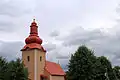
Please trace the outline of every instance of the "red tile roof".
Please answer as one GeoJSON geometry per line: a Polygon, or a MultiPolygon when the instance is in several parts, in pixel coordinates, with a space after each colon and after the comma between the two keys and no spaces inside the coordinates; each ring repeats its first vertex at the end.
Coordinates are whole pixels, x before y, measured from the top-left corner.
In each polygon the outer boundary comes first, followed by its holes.
{"type": "Polygon", "coordinates": [[[34,48],[39,49],[43,51],[46,52],[46,51],[40,44],[34,43],[30,43],[32,44],[26,44],[23,48],[22,50],[31,49],[36,49],[34,48]]]}
{"type": "Polygon", "coordinates": [[[45,69],[52,75],[61,75],[59,76],[65,75],[65,73],[62,68],[61,68],[59,64],[52,62],[46,61],[46,65],[45,69]]]}

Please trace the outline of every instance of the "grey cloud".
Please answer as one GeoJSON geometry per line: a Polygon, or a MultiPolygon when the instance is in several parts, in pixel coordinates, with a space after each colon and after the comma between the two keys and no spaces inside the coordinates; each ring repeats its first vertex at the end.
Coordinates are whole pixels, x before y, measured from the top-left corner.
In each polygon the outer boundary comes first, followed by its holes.
{"type": "Polygon", "coordinates": [[[69,61],[70,57],[71,54],[69,54],[70,51],[70,53],[74,52],[74,50],[71,51],[71,48],[67,47],[69,48],[62,46],[56,45],[56,49],[50,50],[52,51],[47,52],[47,60],[49,60],[60,64],[64,70],[65,71],[67,71],[67,65],[69,61]]]}
{"type": "Polygon", "coordinates": [[[4,1],[6,0],[1,0],[0,4],[0,8],[1,12],[0,10],[0,15],[5,15],[13,17],[19,16],[23,15],[27,13],[27,14],[31,12],[32,11],[28,10],[28,6],[26,5],[27,3],[25,5],[25,1],[21,0],[12,0],[4,1]]]}
{"type": "Polygon", "coordinates": [[[1,16],[0,21],[0,32],[4,32],[7,33],[12,32],[16,30],[17,31],[21,30],[20,29],[21,24],[19,24],[23,21],[20,22],[20,17],[24,16],[27,17],[24,15],[28,14],[27,15],[31,14],[34,7],[33,6],[32,4],[30,7],[28,3],[32,2],[30,1],[32,0],[26,1],[28,0],[1,0],[0,3],[0,18],[1,16]]]}
{"type": "Polygon", "coordinates": [[[67,71],[68,70],[68,66],[66,65],[70,62],[69,61],[68,59],[64,60],[59,60],[58,62],[61,66],[64,71],[67,71]]]}
{"type": "Polygon", "coordinates": [[[60,64],[64,71],[67,71],[67,66],[69,59],[69,57],[67,56],[65,56],[61,53],[58,52],[61,50],[54,50],[52,51],[47,53],[48,60],[55,62],[60,64]]]}
{"type": "MultiPolygon", "coordinates": [[[[45,33],[45,31],[49,33],[50,32],[45,29],[50,30],[54,28],[58,28],[59,31],[60,28],[64,28],[67,24],[77,23],[85,25],[88,24],[90,27],[91,25],[91,24],[89,25],[89,17],[93,17],[94,18],[98,16],[102,17],[101,18],[106,16],[110,14],[107,14],[110,13],[109,11],[112,7],[111,5],[107,5],[108,8],[105,7],[108,2],[103,0],[95,1],[95,6],[93,1],[90,1],[90,3],[83,0],[79,1],[79,0],[74,1],[72,0],[65,0],[67,1],[62,0],[56,1],[57,0],[49,1],[40,1],[36,0],[36,5],[40,5],[35,7],[37,8],[36,11],[32,14],[32,16],[34,15],[38,17],[41,21],[40,20],[42,27],[43,25],[41,32],[42,30],[44,35],[45,33]],[[101,16],[101,14],[106,14],[105,16],[101,16]],[[102,12],[106,12],[107,10],[108,12],[108,13],[104,13],[102,12]],[[101,9],[101,4],[103,5],[101,9]]],[[[73,47],[73,46],[77,46],[81,44],[86,44],[96,51],[97,55],[100,55],[109,54],[112,56],[113,52],[119,55],[118,51],[119,49],[119,42],[117,37],[110,37],[108,34],[107,36],[98,29],[99,30],[89,31],[85,30],[82,28],[76,28],[75,30],[71,31],[69,35],[64,37],[59,38],[58,40],[63,42],[63,46],[59,48],[59,47],[56,46],[56,44],[46,44],[45,47],[49,53],[51,58],[49,59],[59,57],[60,59],[64,55],[66,56],[67,53],[72,53],[71,50],[73,51],[77,48],[73,47]],[[72,47],[73,48],[67,49],[66,48],[71,45],[72,47]],[[61,54],[63,55],[58,55],[61,54]]],[[[10,16],[11,17],[10,22],[9,24],[9,20],[8,23],[1,23],[1,25],[5,26],[9,25],[10,26],[14,26],[14,27],[15,28],[11,27],[11,30],[16,28],[15,27],[13,24],[10,24],[13,19],[15,17],[20,17],[23,15],[27,14],[24,18],[19,18],[21,19],[17,18],[17,22],[18,21],[21,21],[19,27],[20,26],[23,24],[22,20],[24,20],[31,16],[28,16],[32,11],[34,8],[34,3],[32,3],[31,0],[1,0],[0,5],[0,15],[10,16]]],[[[18,44],[16,43],[3,43],[6,44],[5,46],[1,43],[3,47],[0,48],[2,49],[6,49],[6,51],[1,50],[1,55],[3,55],[7,57],[10,56],[9,58],[13,58],[16,52],[20,50],[19,46],[21,45],[13,45],[19,47],[12,48],[10,45],[14,44],[18,44]],[[14,54],[7,54],[7,55],[5,54],[9,52],[14,54]],[[8,48],[9,46],[10,46],[10,48],[8,48]]],[[[60,33],[57,31],[53,31],[50,36],[52,37],[56,37],[58,38],[60,33]]],[[[1,31],[3,30],[7,32],[8,31],[8,27],[4,28],[2,26],[1,31]]],[[[26,31],[20,30],[24,33],[26,31]]],[[[27,24],[28,23],[26,20],[25,24],[27,24]]],[[[98,25],[101,23],[97,23],[98,25]]],[[[9,18],[4,18],[7,19],[9,18]]],[[[119,30],[118,33],[119,35],[119,30]]],[[[61,64],[63,63],[62,61],[61,64]]]]}
{"type": "Polygon", "coordinates": [[[100,56],[104,56],[109,57],[107,58],[111,60],[110,61],[114,64],[117,64],[117,62],[116,63],[114,62],[117,61],[120,59],[120,34],[119,36],[120,32],[120,29],[117,25],[116,27],[114,27],[110,29],[109,28],[109,33],[103,33],[105,32],[99,29],[91,30],[85,30],[81,28],[75,28],[73,32],[72,30],[69,34],[69,35],[63,37],[59,36],[60,37],[55,39],[58,40],[59,40],[63,42],[63,46],[67,47],[69,46],[73,47],[71,46],[76,46],[85,45],[89,47],[90,48],[95,51],[95,55],[100,56]]]}
{"type": "Polygon", "coordinates": [[[115,59],[117,58],[115,56],[111,61],[115,67],[117,64],[119,66],[120,65],[119,61],[120,63],[120,58],[115,59]]]}
{"type": "Polygon", "coordinates": [[[58,55],[56,56],[56,60],[58,60],[58,62],[62,67],[64,71],[67,71],[68,67],[67,69],[67,65],[69,61],[70,56],[66,55],[68,56],[66,56],[62,54],[59,53],[55,55],[58,55]]]}
{"type": "MultiPolygon", "coordinates": [[[[120,3],[116,9],[116,11],[117,13],[120,13],[120,3]]],[[[119,15],[120,15],[120,14],[117,14],[119,15]]]]}
{"type": "Polygon", "coordinates": [[[44,44],[43,47],[47,50],[45,51],[49,52],[53,50],[56,49],[56,44],[50,43],[46,43],[48,44],[44,44]]]}
{"type": "Polygon", "coordinates": [[[14,29],[15,26],[11,21],[7,22],[9,21],[4,22],[6,21],[0,21],[0,32],[10,32],[14,31],[15,27],[14,29]]]}
{"type": "Polygon", "coordinates": [[[75,45],[79,45],[87,43],[93,40],[97,40],[95,39],[100,40],[107,37],[106,35],[105,35],[98,29],[92,31],[88,31],[84,30],[84,31],[78,29],[77,27],[76,30],[76,31],[71,31],[69,35],[62,38],[63,40],[63,45],[68,46],[75,45]],[[78,31],[79,30],[79,33],[78,31]]]}
{"type": "Polygon", "coordinates": [[[0,44],[0,56],[2,56],[6,58],[8,60],[13,60],[19,57],[21,58],[21,52],[20,51],[23,46],[23,43],[21,42],[7,42],[1,41],[0,44]]]}
{"type": "Polygon", "coordinates": [[[59,57],[55,57],[58,59],[69,59],[69,56],[57,56],[59,57]]]}
{"type": "Polygon", "coordinates": [[[62,51],[59,51],[56,56],[56,59],[62,60],[67,59],[69,59],[69,56],[68,55],[64,55],[64,54],[60,52],[62,51]]]}
{"type": "Polygon", "coordinates": [[[59,31],[55,30],[51,32],[50,35],[51,37],[55,37],[59,36],[60,32],[59,34],[59,31]]]}

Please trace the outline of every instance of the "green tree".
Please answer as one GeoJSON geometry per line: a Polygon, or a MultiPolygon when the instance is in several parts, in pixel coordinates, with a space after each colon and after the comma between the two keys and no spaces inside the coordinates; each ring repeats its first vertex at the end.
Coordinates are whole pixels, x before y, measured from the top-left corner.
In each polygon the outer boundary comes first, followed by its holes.
{"type": "Polygon", "coordinates": [[[95,68],[96,74],[96,78],[98,78],[94,80],[107,80],[105,79],[110,80],[115,80],[115,76],[113,72],[111,63],[106,57],[102,56],[100,57],[98,57],[97,60],[98,64],[94,67],[97,67],[95,68]]]}
{"type": "Polygon", "coordinates": [[[24,68],[24,66],[21,60],[19,59],[15,60],[17,61],[12,61],[8,63],[8,69],[6,75],[7,73],[7,76],[5,80],[28,80],[28,72],[26,68],[24,68]]]}
{"type": "Polygon", "coordinates": [[[72,54],[71,57],[71,58],[68,65],[67,79],[70,80],[93,80],[95,78],[94,73],[94,65],[93,65],[96,61],[96,57],[94,56],[94,52],[89,49],[85,46],[80,46],[76,52],[74,53],[76,54],[72,54]]]}
{"type": "Polygon", "coordinates": [[[6,62],[5,58],[0,57],[0,80],[5,80],[7,68],[7,60],[6,62]]]}
{"type": "Polygon", "coordinates": [[[104,56],[98,57],[94,56],[94,52],[86,47],[87,46],[80,46],[74,54],[72,54],[71,59],[69,61],[67,75],[67,79],[70,80],[116,80],[116,78],[113,72],[112,66],[110,61],[105,57],[104,56]]]}
{"type": "Polygon", "coordinates": [[[120,80],[120,66],[114,66],[113,70],[114,74],[118,80],[120,80]]]}
{"type": "Polygon", "coordinates": [[[22,62],[19,58],[17,59],[15,60],[17,61],[13,61],[7,62],[5,58],[0,57],[0,80],[28,80],[28,72],[27,68],[25,68],[23,63],[22,62]]]}
{"type": "Polygon", "coordinates": [[[100,58],[97,58],[95,63],[93,65],[93,70],[92,68],[93,72],[92,72],[94,75],[94,79],[92,80],[105,80],[106,79],[105,72],[106,74],[106,69],[103,67],[101,61],[100,63],[100,58]]]}

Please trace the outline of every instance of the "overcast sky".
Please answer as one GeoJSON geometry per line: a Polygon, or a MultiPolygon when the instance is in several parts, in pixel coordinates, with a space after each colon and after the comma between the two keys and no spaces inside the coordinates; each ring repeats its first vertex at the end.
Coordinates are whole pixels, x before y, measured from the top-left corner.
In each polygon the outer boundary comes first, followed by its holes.
{"type": "Polygon", "coordinates": [[[15,59],[17,57],[21,57],[21,54],[20,49],[24,46],[24,42],[25,38],[29,35],[29,27],[33,19],[35,18],[37,23],[38,23],[39,29],[39,35],[42,39],[43,40],[43,44],[47,51],[47,59],[53,61],[57,62],[59,60],[62,65],[66,64],[71,53],[75,53],[74,52],[80,45],[84,44],[95,51],[95,55],[100,56],[104,55],[105,56],[109,59],[110,59],[113,65],[119,65],[120,59],[120,19],[119,21],[120,15],[120,11],[119,7],[120,1],[118,0],[1,0],[0,3],[0,56],[4,56],[5,57],[9,60],[15,59]]]}

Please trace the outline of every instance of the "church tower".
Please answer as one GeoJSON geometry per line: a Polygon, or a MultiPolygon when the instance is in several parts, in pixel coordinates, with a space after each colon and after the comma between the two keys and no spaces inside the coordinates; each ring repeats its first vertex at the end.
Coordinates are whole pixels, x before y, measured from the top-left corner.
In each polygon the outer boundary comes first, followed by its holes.
{"type": "Polygon", "coordinates": [[[31,24],[30,29],[30,33],[29,35],[25,40],[26,45],[23,47],[21,51],[22,51],[22,60],[24,63],[25,67],[29,68],[28,69],[29,75],[29,79],[32,80],[41,80],[40,75],[40,74],[44,74],[44,70],[46,61],[46,57],[45,54],[46,56],[46,51],[44,49],[41,44],[42,44],[42,40],[41,39],[38,35],[38,27],[36,21],[35,23],[35,18],[31,24]]]}

